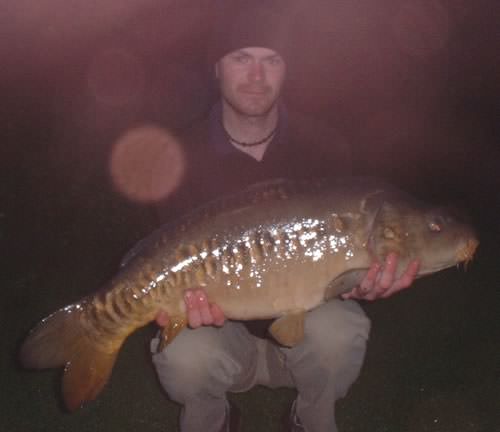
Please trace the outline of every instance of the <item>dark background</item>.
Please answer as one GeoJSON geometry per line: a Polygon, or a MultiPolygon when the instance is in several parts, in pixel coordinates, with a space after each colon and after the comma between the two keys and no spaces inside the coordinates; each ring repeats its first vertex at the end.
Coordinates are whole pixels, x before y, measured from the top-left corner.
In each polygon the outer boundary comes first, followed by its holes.
{"type": "MultiPolygon", "coordinates": [[[[134,334],[121,354],[110,384],[98,400],[72,416],[64,413],[59,400],[59,372],[30,373],[20,370],[16,361],[17,346],[36,320],[94,290],[114,272],[123,253],[158,224],[147,205],[129,200],[115,188],[109,170],[109,158],[116,140],[132,127],[154,124],[167,129],[186,128],[204,114],[214,99],[214,83],[203,59],[213,1],[106,0],[99,3],[27,0],[2,2],[0,17],[0,86],[1,92],[0,197],[1,309],[2,333],[0,431],[174,430],[178,407],[165,399],[155,379],[146,350],[152,327],[134,334]]],[[[290,105],[336,126],[354,148],[356,173],[382,176],[428,200],[458,204],[467,209],[481,236],[481,247],[468,273],[451,270],[417,282],[415,288],[388,300],[364,305],[375,325],[364,370],[349,396],[339,404],[339,425],[346,431],[499,431],[500,369],[498,269],[499,213],[499,101],[498,8],[497,1],[290,1],[290,41],[296,54],[290,63],[285,96],[290,105]]],[[[294,392],[258,389],[233,397],[244,413],[245,430],[275,430],[294,392]]]]}

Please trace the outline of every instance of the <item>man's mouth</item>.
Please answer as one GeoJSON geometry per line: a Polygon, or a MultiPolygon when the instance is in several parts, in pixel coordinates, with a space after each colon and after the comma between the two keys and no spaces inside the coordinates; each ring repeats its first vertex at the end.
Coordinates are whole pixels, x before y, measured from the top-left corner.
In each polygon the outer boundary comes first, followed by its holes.
{"type": "Polygon", "coordinates": [[[247,88],[243,87],[242,89],[241,87],[241,92],[246,94],[258,96],[266,95],[268,93],[268,89],[266,88],[247,88]]]}
{"type": "Polygon", "coordinates": [[[248,95],[255,96],[262,96],[266,94],[266,92],[247,91],[244,91],[242,92],[248,95]]]}

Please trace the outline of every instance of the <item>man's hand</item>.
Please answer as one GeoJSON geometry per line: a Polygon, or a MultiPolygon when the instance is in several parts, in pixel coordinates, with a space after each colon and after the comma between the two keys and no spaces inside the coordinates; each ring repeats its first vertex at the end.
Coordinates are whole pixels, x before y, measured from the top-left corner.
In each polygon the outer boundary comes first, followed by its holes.
{"type": "Polygon", "coordinates": [[[342,295],[343,299],[352,299],[375,300],[379,298],[386,298],[410,286],[413,282],[419,270],[419,261],[412,261],[408,266],[404,273],[396,280],[395,275],[398,263],[398,258],[396,254],[392,253],[387,256],[384,267],[377,263],[373,264],[359,286],[357,286],[351,291],[342,295]]]}
{"type": "MultiPolygon", "coordinates": [[[[221,309],[215,304],[209,304],[205,291],[202,289],[194,289],[192,290],[186,290],[184,294],[184,300],[186,305],[188,317],[188,323],[191,328],[195,328],[206,325],[222,326],[225,321],[225,317],[221,309]]],[[[170,321],[168,315],[165,311],[160,311],[156,317],[156,322],[159,326],[164,327],[168,325],[170,321]]]]}

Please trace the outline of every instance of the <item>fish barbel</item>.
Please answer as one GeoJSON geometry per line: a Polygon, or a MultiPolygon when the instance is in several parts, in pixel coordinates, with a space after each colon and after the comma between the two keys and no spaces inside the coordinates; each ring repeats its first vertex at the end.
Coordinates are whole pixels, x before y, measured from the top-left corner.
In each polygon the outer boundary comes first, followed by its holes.
{"type": "Polygon", "coordinates": [[[196,211],[175,223],[167,224],[134,247],[124,260],[117,275],[98,292],[59,310],[44,319],[30,332],[21,348],[20,359],[25,367],[38,369],[64,366],[62,390],[67,409],[73,410],[97,396],[109,378],[120,347],[132,332],[154,320],[160,310],[167,311],[171,323],[162,331],[167,344],[186,326],[186,308],[183,298],[184,290],[203,286],[210,302],[218,304],[228,319],[245,320],[277,318],[270,328],[271,335],[281,344],[292,347],[303,338],[304,314],[327,300],[350,290],[358,283],[374,261],[383,262],[389,253],[394,252],[399,256],[398,272],[402,272],[411,260],[420,259],[419,276],[430,274],[472,259],[479,242],[472,228],[454,218],[446,210],[433,208],[384,183],[369,179],[342,179],[335,183],[275,181],[253,187],[235,196],[217,201],[196,211]]]}

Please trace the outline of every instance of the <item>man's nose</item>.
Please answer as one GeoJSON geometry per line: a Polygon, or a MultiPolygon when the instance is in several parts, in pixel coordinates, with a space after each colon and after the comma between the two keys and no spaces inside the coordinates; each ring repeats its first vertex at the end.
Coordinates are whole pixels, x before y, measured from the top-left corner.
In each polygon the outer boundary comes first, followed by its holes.
{"type": "Polygon", "coordinates": [[[253,61],[250,66],[249,73],[249,79],[252,81],[261,81],[265,79],[265,70],[263,64],[259,61],[253,61]]]}

